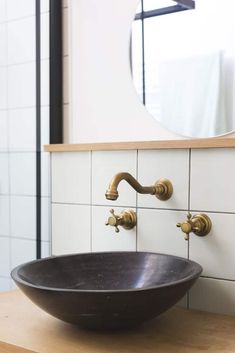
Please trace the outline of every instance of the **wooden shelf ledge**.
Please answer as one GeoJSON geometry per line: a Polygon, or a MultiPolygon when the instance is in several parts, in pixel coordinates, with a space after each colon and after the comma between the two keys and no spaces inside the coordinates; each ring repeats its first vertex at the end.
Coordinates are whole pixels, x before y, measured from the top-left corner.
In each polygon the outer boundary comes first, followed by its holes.
{"type": "Polygon", "coordinates": [[[68,144],[50,144],[44,146],[44,150],[48,152],[67,152],[90,151],[99,151],[122,150],[130,150],[163,149],[179,149],[192,148],[196,149],[205,148],[235,148],[235,138],[213,138],[211,139],[202,139],[180,140],[170,140],[148,141],[122,142],[95,143],[68,144]]]}

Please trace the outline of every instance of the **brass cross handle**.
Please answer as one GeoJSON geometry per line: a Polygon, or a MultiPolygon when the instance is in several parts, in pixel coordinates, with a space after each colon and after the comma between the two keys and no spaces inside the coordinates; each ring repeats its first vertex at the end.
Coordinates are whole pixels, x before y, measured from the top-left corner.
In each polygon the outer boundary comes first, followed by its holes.
{"type": "Polygon", "coordinates": [[[121,212],[120,215],[115,215],[114,211],[112,208],[110,211],[111,215],[105,224],[108,225],[115,227],[115,232],[119,232],[119,226],[122,226],[123,228],[128,230],[134,228],[136,224],[137,220],[136,213],[132,210],[128,209],[121,212]]]}
{"type": "Polygon", "coordinates": [[[187,221],[182,223],[177,223],[177,227],[180,227],[183,233],[185,233],[185,240],[189,240],[189,235],[192,231],[195,235],[201,236],[205,236],[210,232],[212,225],[212,223],[209,217],[205,214],[199,214],[192,216],[192,214],[188,213],[187,217],[187,221]]]}

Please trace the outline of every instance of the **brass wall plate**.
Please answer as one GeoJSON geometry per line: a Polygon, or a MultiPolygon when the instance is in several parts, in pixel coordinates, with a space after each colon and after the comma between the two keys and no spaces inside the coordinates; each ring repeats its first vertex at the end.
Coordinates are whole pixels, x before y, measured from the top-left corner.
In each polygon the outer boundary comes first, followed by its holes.
{"type": "Polygon", "coordinates": [[[201,237],[208,235],[211,230],[212,227],[212,223],[209,217],[205,214],[198,214],[193,217],[193,221],[196,229],[194,230],[194,234],[201,237]],[[202,229],[197,230],[197,224],[200,224],[201,228],[202,229]]]}
{"type": "Polygon", "coordinates": [[[170,180],[169,180],[165,178],[160,178],[155,184],[156,190],[159,189],[163,190],[162,192],[158,193],[156,192],[155,196],[160,200],[162,201],[166,201],[166,200],[170,199],[173,193],[173,186],[170,180]]]}

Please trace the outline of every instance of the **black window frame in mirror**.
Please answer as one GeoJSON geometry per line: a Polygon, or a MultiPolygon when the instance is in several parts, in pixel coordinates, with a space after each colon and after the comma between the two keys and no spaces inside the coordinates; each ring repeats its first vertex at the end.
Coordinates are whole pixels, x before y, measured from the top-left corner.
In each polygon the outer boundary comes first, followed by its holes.
{"type": "MultiPolygon", "coordinates": [[[[145,106],[146,99],[145,98],[145,61],[144,40],[145,42],[144,33],[144,21],[149,18],[154,17],[170,14],[182,11],[190,10],[195,9],[195,0],[171,0],[177,3],[176,5],[168,6],[161,8],[157,8],[152,10],[146,11],[144,11],[144,4],[146,0],[141,0],[141,12],[137,13],[135,16],[134,20],[136,21],[140,20],[141,22],[141,26],[142,48],[142,82],[142,102],[145,106]]],[[[131,43],[130,45],[130,63],[132,67],[131,48],[131,43]]]]}

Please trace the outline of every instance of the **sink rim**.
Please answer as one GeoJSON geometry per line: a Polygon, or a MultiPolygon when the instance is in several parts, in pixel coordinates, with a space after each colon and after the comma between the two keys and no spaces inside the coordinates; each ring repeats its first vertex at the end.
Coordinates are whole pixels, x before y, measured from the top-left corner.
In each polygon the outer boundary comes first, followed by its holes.
{"type": "Polygon", "coordinates": [[[198,263],[192,260],[186,258],[173,255],[169,254],[152,252],[138,251],[109,251],[105,252],[98,252],[76,253],[61,255],[53,255],[42,259],[38,259],[21,264],[14,268],[11,272],[11,277],[15,282],[32,288],[37,289],[54,292],[91,293],[116,293],[139,292],[157,289],[163,287],[169,287],[195,279],[199,277],[203,270],[202,266],[198,263]],[[51,287],[33,284],[21,278],[18,272],[22,268],[29,265],[40,262],[44,262],[52,259],[59,258],[69,257],[76,256],[89,255],[122,254],[134,254],[136,253],[154,255],[158,255],[166,257],[170,257],[175,259],[182,260],[194,266],[192,274],[181,279],[167,283],[157,285],[153,286],[136,288],[116,289],[77,289],[69,288],[51,287]]]}

